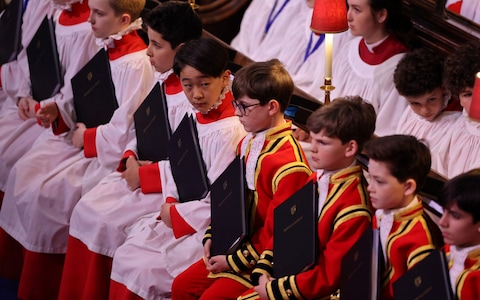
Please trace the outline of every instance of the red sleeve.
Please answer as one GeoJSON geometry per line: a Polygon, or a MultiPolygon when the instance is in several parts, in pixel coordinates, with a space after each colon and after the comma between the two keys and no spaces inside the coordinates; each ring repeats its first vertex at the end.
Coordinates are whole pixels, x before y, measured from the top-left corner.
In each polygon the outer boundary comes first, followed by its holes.
{"type": "Polygon", "coordinates": [[[70,129],[66,124],[60,112],[59,111],[58,106],[55,102],[56,108],[57,106],[58,115],[57,119],[53,121],[52,126],[52,130],[54,134],[55,135],[59,135],[63,133],[68,132],[70,129]]]}
{"type": "Polygon", "coordinates": [[[160,173],[158,163],[153,163],[151,164],[142,166],[139,168],[140,184],[141,189],[144,194],[153,193],[161,193],[162,189],[160,173]]]}
{"type": "MultiPolygon", "coordinates": [[[[173,230],[175,238],[179,238],[186,235],[192,234],[196,232],[182,217],[178,212],[176,209],[175,205],[170,206],[170,216],[173,230]]],[[[178,202],[175,198],[171,197],[167,197],[166,202],[167,203],[171,203],[178,202]]]]}
{"type": "Polygon", "coordinates": [[[136,157],[136,156],[135,152],[131,151],[132,150],[127,150],[123,155],[121,159],[117,168],[118,173],[119,172],[122,172],[126,170],[126,161],[128,158],[128,157],[132,156],[136,157]]]}
{"type": "Polygon", "coordinates": [[[84,133],[84,154],[86,158],[88,158],[97,157],[96,140],[96,134],[97,128],[95,127],[96,128],[91,128],[87,129],[84,133]]]}
{"type": "MultiPolygon", "coordinates": [[[[37,113],[40,108],[40,102],[38,102],[35,106],[35,113],[37,113]]],[[[39,118],[37,118],[37,124],[41,126],[43,126],[39,118]]],[[[17,104],[18,106],[18,103],[17,104]]]]}

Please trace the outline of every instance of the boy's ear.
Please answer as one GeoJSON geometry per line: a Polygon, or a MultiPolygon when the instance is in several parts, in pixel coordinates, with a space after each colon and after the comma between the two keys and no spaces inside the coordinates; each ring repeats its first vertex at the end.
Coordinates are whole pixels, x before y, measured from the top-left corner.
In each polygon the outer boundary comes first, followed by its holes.
{"type": "Polygon", "coordinates": [[[271,99],[267,104],[268,109],[270,117],[276,114],[280,111],[280,104],[277,100],[273,99],[271,99]]]}
{"type": "Polygon", "coordinates": [[[448,89],[444,86],[442,86],[442,90],[443,102],[445,108],[447,106],[450,99],[451,99],[452,95],[449,89],[448,89]]]}
{"type": "Polygon", "coordinates": [[[407,195],[415,194],[415,193],[417,186],[416,182],[414,179],[410,178],[406,180],[404,184],[404,194],[407,195]]]}
{"type": "Polygon", "coordinates": [[[345,157],[353,157],[357,154],[358,148],[358,143],[354,140],[349,140],[351,141],[347,142],[345,154],[345,157]]]}
{"type": "Polygon", "coordinates": [[[228,84],[230,79],[231,71],[229,70],[225,70],[222,75],[222,89],[226,87],[228,84]]]}
{"type": "Polygon", "coordinates": [[[178,52],[178,50],[186,43],[182,42],[184,43],[181,43],[174,48],[173,50],[177,52],[178,52]]]}
{"type": "Polygon", "coordinates": [[[122,25],[129,25],[131,22],[131,16],[128,14],[124,13],[123,15],[122,13],[121,19],[121,21],[120,19],[122,25]]]}
{"type": "Polygon", "coordinates": [[[376,12],[375,13],[376,19],[378,23],[385,23],[387,19],[388,15],[388,13],[386,9],[381,9],[380,11],[376,12]]]}

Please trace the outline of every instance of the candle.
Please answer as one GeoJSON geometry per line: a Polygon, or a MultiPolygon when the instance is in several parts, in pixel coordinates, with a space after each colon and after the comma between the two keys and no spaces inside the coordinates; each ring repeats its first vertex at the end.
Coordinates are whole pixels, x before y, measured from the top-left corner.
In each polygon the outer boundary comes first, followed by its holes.
{"type": "Polygon", "coordinates": [[[332,78],[332,69],[333,41],[333,34],[327,33],[325,35],[325,63],[324,61],[325,66],[324,77],[327,78],[332,78]]]}

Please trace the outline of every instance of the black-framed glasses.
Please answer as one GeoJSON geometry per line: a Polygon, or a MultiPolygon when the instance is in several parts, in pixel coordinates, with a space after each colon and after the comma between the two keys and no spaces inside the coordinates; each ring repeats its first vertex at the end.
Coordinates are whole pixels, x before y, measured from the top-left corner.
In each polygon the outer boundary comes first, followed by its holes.
{"type": "Polygon", "coordinates": [[[233,100],[232,103],[233,107],[241,113],[241,115],[246,115],[247,109],[247,108],[252,107],[259,105],[260,105],[260,103],[250,104],[251,105],[246,105],[242,103],[237,101],[238,100],[233,100]]]}

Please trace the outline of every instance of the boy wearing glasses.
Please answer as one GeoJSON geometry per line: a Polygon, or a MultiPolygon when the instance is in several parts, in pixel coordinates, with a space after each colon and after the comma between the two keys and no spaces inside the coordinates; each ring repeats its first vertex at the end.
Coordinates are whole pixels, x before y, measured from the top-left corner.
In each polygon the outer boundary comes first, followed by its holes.
{"type": "Polygon", "coordinates": [[[276,59],[254,63],[243,68],[236,73],[232,89],[235,99],[233,103],[235,112],[248,134],[238,145],[237,153],[245,158],[246,182],[252,198],[248,208],[250,224],[253,224],[252,233],[233,254],[210,256],[211,236],[209,227],[204,238],[204,257],[175,278],[172,288],[172,299],[203,299],[226,298],[234,299],[252,286],[250,274],[265,247],[265,243],[272,236],[273,222],[273,209],[302,187],[308,179],[311,173],[304,154],[298,142],[292,135],[291,123],[284,119],[284,111],[288,105],[294,87],[292,79],[281,63],[276,59]]]}

